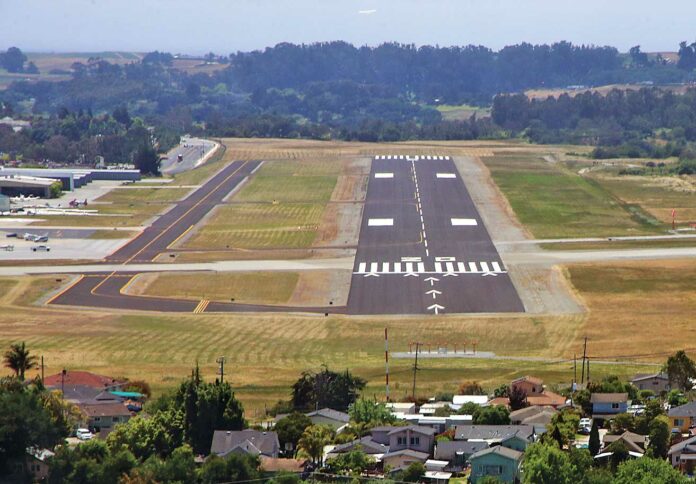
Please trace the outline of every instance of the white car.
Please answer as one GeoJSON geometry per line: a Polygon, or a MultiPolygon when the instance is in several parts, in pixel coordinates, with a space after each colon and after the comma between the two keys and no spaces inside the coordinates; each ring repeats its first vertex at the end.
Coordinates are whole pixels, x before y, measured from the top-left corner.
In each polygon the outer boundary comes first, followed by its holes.
{"type": "Polygon", "coordinates": [[[590,418],[581,418],[579,422],[579,428],[588,427],[592,428],[592,419],[590,418]]]}
{"type": "Polygon", "coordinates": [[[76,437],[81,440],[88,441],[86,440],[91,440],[94,436],[88,429],[82,428],[78,428],[76,431],[76,437]]]}
{"type": "Polygon", "coordinates": [[[39,245],[37,246],[31,247],[31,250],[34,252],[42,252],[40,251],[50,252],[50,247],[46,245],[39,245]]]}

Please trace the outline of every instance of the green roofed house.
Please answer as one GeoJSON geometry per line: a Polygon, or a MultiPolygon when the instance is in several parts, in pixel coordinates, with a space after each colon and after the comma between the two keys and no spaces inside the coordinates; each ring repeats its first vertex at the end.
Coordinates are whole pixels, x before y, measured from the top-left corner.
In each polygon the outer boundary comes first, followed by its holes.
{"type": "Polygon", "coordinates": [[[474,484],[484,477],[489,476],[495,477],[503,482],[510,483],[516,483],[520,481],[521,473],[521,465],[523,457],[523,453],[503,446],[495,446],[480,451],[473,454],[469,459],[471,466],[470,482],[474,484]]]}

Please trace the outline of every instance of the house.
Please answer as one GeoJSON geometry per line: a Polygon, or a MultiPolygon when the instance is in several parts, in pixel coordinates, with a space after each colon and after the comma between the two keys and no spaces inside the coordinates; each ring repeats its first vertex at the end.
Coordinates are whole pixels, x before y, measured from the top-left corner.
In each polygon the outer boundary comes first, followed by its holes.
{"type": "Polygon", "coordinates": [[[454,395],[453,397],[452,404],[453,408],[459,408],[465,404],[469,403],[473,403],[480,406],[484,406],[488,403],[489,399],[487,395],[454,395]]]}
{"type": "Polygon", "coordinates": [[[689,429],[696,426],[696,401],[690,403],[672,408],[668,411],[668,415],[670,422],[670,426],[674,429],[676,429],[680,432],[685,433],[689,431],[689,429]]]}
{"type": "Polygon", "coordinates": [[[410,449],[402,449],[396,451],[390,452],[384,455],[382,461],[384,466],[388,468],[393,472],[404,470],[412,464],[417,462],[424,463],[429,459],[429,453],[419,451],[410,449]]]}
{"type": "Polygon", "coordinates": [[[535,405],[523,408],[510,413],[510,420],[512,425],[547,425],[558,411],[552,407],[544,407],[535,405]]]}
{"type": "Polygon", "coordinates": [[[215,430],[213,437],[210,454],[214,454],[224,458],[232,452],[263,456],[277,459],[280,446],[277,433],[273,431],[261,431],[246,429],[248,430],[235,431],[215,430]]]}
{"type": "Polygon", "coordinates": [[[486,476],[493,476],[503,482],[515,483],[519,481],[521,473],[521,466],[524,453],[501,446],[496,446],[474,453],[470,458],[471,468],[471,472],[469,480],[472,484],[476,484],[479,480],[486,476]]]}
{"type": "Polygon", "coordinates": [[[663,373],[657,373],[655,374],[637,374],[631,381],[632,385],[633,385],[640,390],[650,390],[657,394],[665,393],[671,390],[670,382],[667,374],[663,373]]]}
{"type": "Polygon", "coordinates": [[[117,424],[126,422],[131,418],[132,414],[124,404],[120,403],[88,403],[86,404],[80,404],[79,407],[86,417],[86,423],[87,427],[98,432],[105,431],[110,432],[117,424]]]}
{"type": "Polygon", "coordinates": [[[501,445],[522,452],[525,450],[528,445],[534,441],[535,436],[534,427],[527,425],[469,425],[465,426],[458,426],[455,430],[455,441],[481,441],[486,442],[490,445],[501,445]]]}
{"type": "Polygon", "coordinates": [[[44,386],[50,389],[56,389],[60,390],[64,387],[81,386],[85,386],[102,390],[117,390],[126,383],[125,381],[85,371],[80,371],[66,370],[64,374],[60,373],[48,376],[44,378],[44,386]]]}
{"type": "Polygon", "coordinates": [[[389,452],[391,453],[406,449],[418,451],[430,455],[433,448],[435,432],[432,428],[413,425],[402,427],[394,427],[389,431],[387,435],[389,439],[389,452]]]}
{"type": "Polygon", "coordinates": [[[424,475],[425,479],[432,484],[447,484],[453,473],[445,471],[448,461],[441,461],[432,459],[428,459],[425,463],[425,467],[426,471],[424,475]]]}
{"type": "Polygon", "coordinates": [[[323,408],[306,414],[311,420],[313,425],[327,425],[337,430],[343,429],[350,421],[350,416],[346,413],[327,408],[323,408]]]}
{"type": "Polygon", "coordinates": [[[440,441],[435,444],[434,456],[436,460],[447,461],[448,465],[443,470],[453,472],[462,472],[468,465],[470,456],[477,452],[488,448],[489,444],[484,441],[440,441]]]}
{"type": "Polygon", "coordinates": [[[680,469],[684,473],[690,475],[694,474],[696,471],[696,435],[671,446],[668,452],[668,457],[672,466],[680,469]]]}
{"type": "Polygon", "coordinates": [[[637,434],[627,431],[619,435],[613,435],[605,434],[603,440],[603,449],[606,449],[608,446],[617,441],[622,441],[628,450],[637,453],[644,454],[647,446],[648,440],[647,436],[637,434]]]}
{"type": "Polygon", "coordinates": [[[389,402],[385,404],[388,409],[393,413],[408,414],[416,414],[416,404],[409,402],[389,402]]]}
{"type": "Polygon", "coordinates": [[[442,401],[438,402],[431,402],[425,403],[421,405],[418,412],[422,415],[432,415],[439,409],[447,407],[450,407],[450,402],[445,402],[442,401]]]}
{"type": "Polygon", "coordinates": [[[628,403],[628,393],[593,393],[590,400],[592,407],[593,418],[598,419],[609,419],[618,414],[627,412],[629,404],[628,403]]]}
{"type": "Polygon", "coordinates": [[[49,462],[51,457],[55,455],[52,451],[46,449],[34,448],[33,447],[27,449],[26,453],[25,466],[26,471],[33,477],[33,482],[43,482],[47,480],[50,472],[49,462]]]}
{"type": "Polygon", "coordinates": [[[375,441],[372,436],[366,436],[359,439],[343,444],[335,446],[329,453],[334,455],[343,453],[347,453],[358,449],[365,453],[365,454],[377,456],[381,461],[381,456],[385,454],[389,451],[389,446],[375,441]]]}
{"type": "MultiPolygon", "coordinates": [[[[542,379],[530,376],[526,376],[512,381],[510,385],[510,389],[516,389],[524,391],[526,395],[526,401],[529,406],[547,406],[557,408],[564,406],[566,403],[566,398],[558,394],[544,388],[542,379]]],[[[509,406],[509,398],[505,397],[498,397],[488,401],[489,405],[504,405],[509,406]]]]}

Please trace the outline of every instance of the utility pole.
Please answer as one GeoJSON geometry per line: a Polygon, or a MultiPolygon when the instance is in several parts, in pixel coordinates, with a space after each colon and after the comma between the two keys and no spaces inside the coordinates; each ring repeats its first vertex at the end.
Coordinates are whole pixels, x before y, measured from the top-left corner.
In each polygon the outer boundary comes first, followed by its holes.
{"type": "Polygon", "coordinates": [[[415,343],[416,347],[415,360],[413,368],[413,378],[412,397],[415,403],[416,385],[416,379],[417,371],[419,370],[418,365],[418,357],[419,349],[422,343],[417,342],[415,343]]]}
{"type": "Polygon", "coordinates": [[[574,354],[574,360],[573,358],[574,368],[574,373],[573,384],[576,384],[577,382],[577,361],[576,354],[574,354]]]}
{"type": "Polygon", "coordinates": [[[226,356],[221,356],[216,359],[216,361],[219,365],[220,381],[220,383],[223,383],[224,379],[224,365],[226,360],[226,356]]]}
{"type": "Polygon", "coordinates": [[[385,339],[385,374],[386,384],[385,388],[386,392],[386,401],[388,402],[390,401],[389,386],[389,359],[388,336],[388,330],[386,327],[384,331],[385,339]]]}
{"type": "Polygon", "coordinates": [[[44,363],[44,357],[42,354],[41,359],[41,381],[43,385],[44,379],[44,374],[45,370],[44,363]]]}
{"type": "Polygon", "coordinates": [[[588,356],[587,363],[587,377],[588,383],[590,380],[590,360],[588,356]]]}
{"type": "Polygon", "coordinates": [[[584,340],[583,353],[582,362],[581,383],[584,383],[585,379],[585,365],[586,359],[587,341],[587,337],[585,336],[584,340]]]}

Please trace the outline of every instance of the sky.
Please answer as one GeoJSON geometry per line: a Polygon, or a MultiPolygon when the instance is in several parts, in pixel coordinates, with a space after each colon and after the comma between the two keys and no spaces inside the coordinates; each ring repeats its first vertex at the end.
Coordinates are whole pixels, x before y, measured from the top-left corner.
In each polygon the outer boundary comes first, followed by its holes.
{"type": "Polygon", "coordinates": [[[359,45],[376,45],[385,41],[446,46],[476,44],[496,49],[519,42],[544,43],[566,40],[578,43],[614,46],[625,52],[633,45],[641,45],[644,51],[676,51],[681,40],[696,41],[696,0],[573,0],[198,0],[0,0],[0,49],[15,45],[28,52],[166,51],[171,53],[200,54],[212,51],[221,54],[260,49],[282,42],[304,43],[333,40],[344,40],[359,45]]]}

